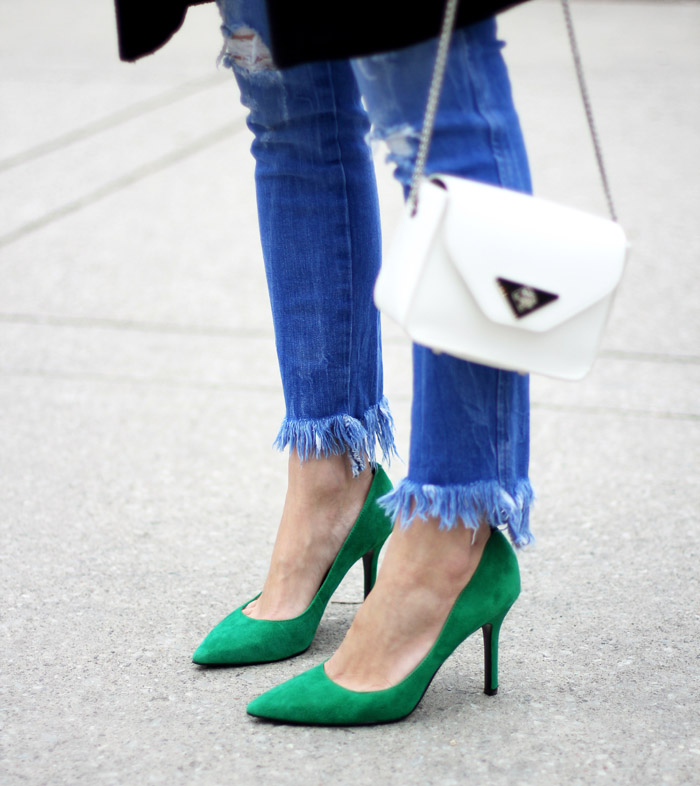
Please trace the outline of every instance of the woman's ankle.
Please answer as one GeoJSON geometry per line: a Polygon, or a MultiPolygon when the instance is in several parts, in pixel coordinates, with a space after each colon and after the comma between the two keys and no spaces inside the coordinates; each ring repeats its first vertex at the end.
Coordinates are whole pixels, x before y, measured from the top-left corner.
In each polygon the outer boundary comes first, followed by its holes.
{"type": "Polygon", "coordinates": [[[248,616],[272,619],[284,619],[301,613],[309,603],[347,536],[362,508],[372,481],[372,473],[369,468],[354,478],[349,458],[345,455],[300,461],[297,453],[291,453],[289,463],[289,484],[281,521],[274,546],[268,575],[260,598],[245,611],[248,616]]]}
{"type": "Polygon", "coordinates": [[[372,472],[368,465],[359,475],[353,475],[352,465],[348,453],[308,459],[302,462],[296,451],[292,451],[289,456],[288,475],[288,495],[314,500],[318,505],[328,501],[338,500],[338,495],[350,497],[360,497],[365,498],[372,481],[372,472]]]}
{"type": "Polygon", "coordinates": [[[455,527],[449,530],[441,528],[441,521],[437,516],[425,519],[417,518],[413,520],[409,527],[403,527],[399,519],[395,524],[392,549],[397,556],[397,561],[401,562],[405,571],[419,573],[434,572],[445,578],[451,584],[457,585],[466,583],[465,578],[471,575],[477,567],[486,544],[490,536],[490,526],[484,521],[475,529],[464,526],[461,522],[455,527]]]}

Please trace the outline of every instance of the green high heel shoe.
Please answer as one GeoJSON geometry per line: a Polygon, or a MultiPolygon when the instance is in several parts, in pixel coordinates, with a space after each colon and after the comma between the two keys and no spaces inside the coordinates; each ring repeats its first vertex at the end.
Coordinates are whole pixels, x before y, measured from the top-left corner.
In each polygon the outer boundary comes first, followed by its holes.
{"type": "Polygon", "coordinates": [[[498,642],[501,623],[520,592],[520,577],[516,558],[509,543],[499,530],[491,533],[476,571],[457,599],[433,647],[417,667],[397,685],[384,690],[363,692],[349,690],[332,681],[325,672],[323,663],[273,688],[251,702],[247,708],[248,713],[257,717],[284,722],[314,725],[360,725],[396,721],[410,714],[418,704],[438,669],[459,644],[481,627],[483,631],[485,648],[485,694],[495,695],[498,685],[498,642]]]}
{"type": "Polygon", "coordinates": [[[270,662],[285,659],[301,653],[310,646],[329,600],[348,571],[359,559],[363,558],[365,598],[374,585],[379,553],[392,528],[391,520],[377,504],[377,499],[391,490],[392,484],[381,466],[377,466],[364,506],[311,603],[303,613],[296,617],[284,620],[261,620],[249,617],[242,611],[254,598],[245,603],[222,620],[205,638],[193,655],[193,661],[198,664],[209,665],[220,664],[239,665],[270,662]]]}

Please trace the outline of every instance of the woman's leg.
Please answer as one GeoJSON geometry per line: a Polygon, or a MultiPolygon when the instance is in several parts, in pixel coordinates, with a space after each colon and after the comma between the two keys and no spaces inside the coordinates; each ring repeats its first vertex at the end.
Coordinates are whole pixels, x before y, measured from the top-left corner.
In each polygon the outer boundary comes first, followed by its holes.
{"type": "Polygon", "coordinates": [[[366,138],[369,125],[349,63],[319,63],[282,71],[274,70],[267,45],[267,25],[262,0],[220,0],[225,44],[221,60],[233,70],[249,113],[248,125],[254,135],[252,150],[256,163],[256,183],[260,229],[287,413],[275,443],[281,449],[290,446],[288,493],[269,572],[261,597],[244,610],[251,616],[272,619],[294,617],[306,608],[361,508],[369,487],[377,440],[386,457],[393,452],[392,422],[383,396],[379,319],[372,301],[372,289],[379,265],[380,235],[374,170],[366,138]]]}
{"type": "MultiPolygon", "coordinates": [[[[507,527],[516,545],[529,543],[528,511],[532,496],[528,479],[529,427],[528,378],[517,374],[470,363],[414,345],[414,388],[409,475],[383,502],[397,520],[375,588],[361,608],[342,646],[325,666],[328,676],[346,687],[359,690],[377,690],[397,683],[417,665],[434,643],[458,595],[476,569],[491,527],[507,527]]],[[[426,171],[454,174],[523,191],[531,190],[527,160],[493,19],[455,32],[426,171]]],[[[434,41],[399,51],[354,61],[355,72],[373,124],[375,136],[387,142],[398,180],[407,188],[411,176],[436,47],[434,41]]]]}

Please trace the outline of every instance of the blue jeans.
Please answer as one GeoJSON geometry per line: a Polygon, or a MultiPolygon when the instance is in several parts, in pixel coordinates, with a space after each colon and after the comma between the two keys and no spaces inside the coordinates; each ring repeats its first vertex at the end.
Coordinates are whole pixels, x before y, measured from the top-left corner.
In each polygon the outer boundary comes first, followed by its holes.
{"type": "MultiPolygon", "coordinates": [[[[275,442],[279,448],[294,447],[302,458],[348,453],[356,471],[376,462],[377,442],[386,461],[394,451],[393,424],[383,392],[380,323],[371,295],[380,264],[381,240],[376,187],[368,136],[386,141],[397,179],[407,194],[436,50],[435,40],[390,53],[347,61],[317,62],[280,71],[274,68],[268,46],[268,29],[263,0],[218,0],[223,22],[224,46],[220,60],[235,73],[252,132],[260,231],[287,413],[275,442]]],[[[414,345],[412,422],[408,476],[381,503],[406,526],[416,517],[439,516],[445,529],[461,523],[474,529],[482,520],[508,529],[516,546],[531,542],[528,518],[532,492],[528,477],[529,441],[529,390],[527,377],[467,362],[414,345]]],[[[458,175],[523,191],[531,190],[527,160],[494,19],[455,32],[426,171],[458,175]]]]}

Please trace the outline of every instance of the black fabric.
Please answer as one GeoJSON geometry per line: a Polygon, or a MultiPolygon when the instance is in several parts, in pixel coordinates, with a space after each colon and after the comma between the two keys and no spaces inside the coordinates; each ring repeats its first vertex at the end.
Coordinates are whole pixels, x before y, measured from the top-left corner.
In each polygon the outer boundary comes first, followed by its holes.
{"type": "MultiPolygon", "coordinates": [[[[266,0],[271,32],[273,60],[280,68],[317,60],[340,59],[398,49],[435,36],[439,32],[444,6],[443,0],[426,0],[419,4],[409,4],[402,0],[358,0],[335,2],[328,0],[266,0]]],[[[188,6],[202,4],[213,0],[115,0],[120,59],[132,62],[155,51],[166,43],[183,24],[188,6]]],[[[461,0],[456,25],[462,26],[488,17],[526,0],[461,0]]]]}
{"type": "MultiPolygon", "coordinates": [[[[419,3],[408,3],[404,0],[353,0],[349,2],[331,2],[327,0],[266,0],[270,25],[272,55],[276,65],[281,68],[317,60],[342,59],[398,49],[436,36],[440,30],[445,4],[443,0],[429,0],[419,3]]],[[[458,27],[482,20],[526,0],[460,0],[456,23],[458,27]]]]}
{"type": "Polygon", "coordinates": [[[120,60],[132,62],[145,55],[150,54],[164,45],[182,25],[188,7],[213,0],[115,0],[115,10],[116,14],[120,60]]]}

